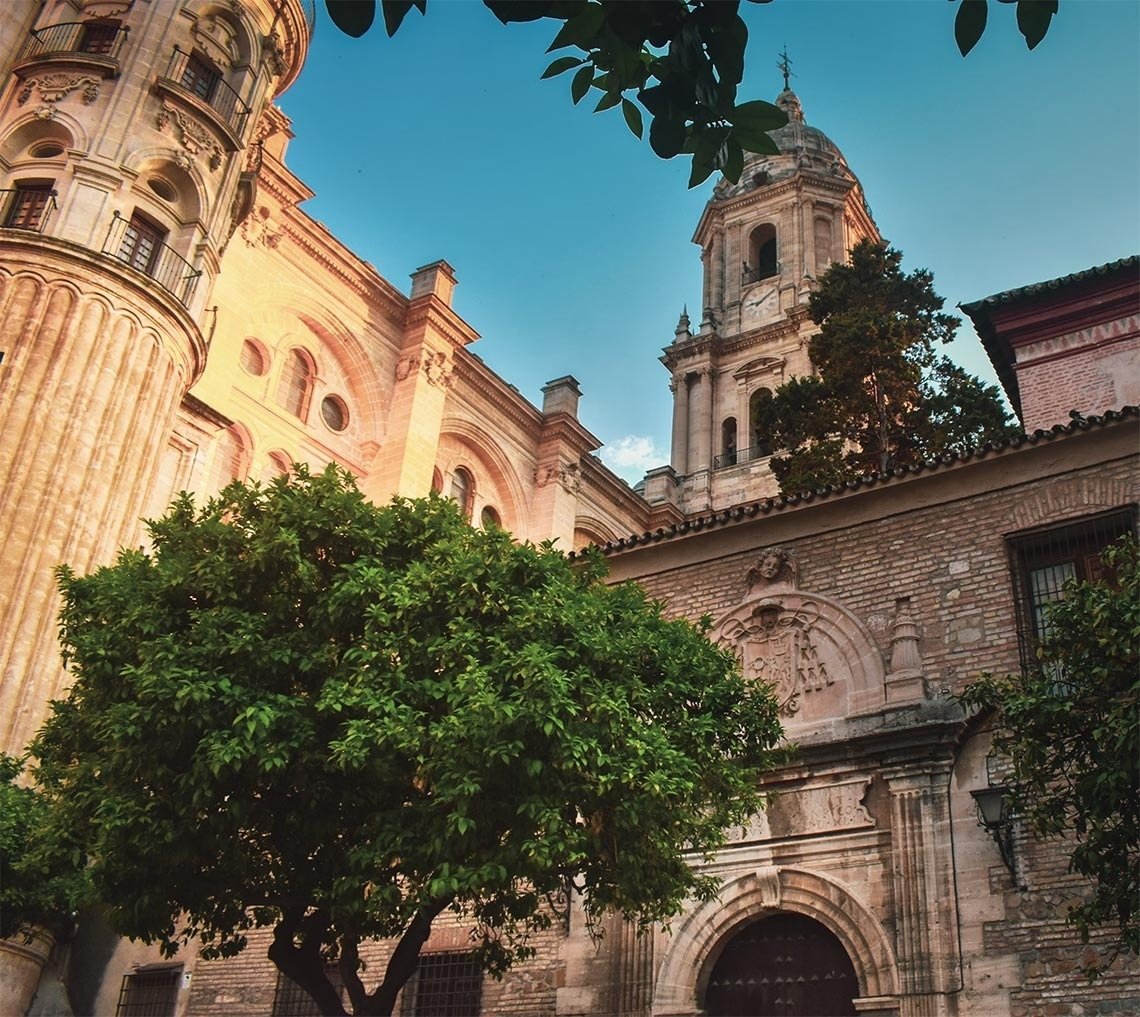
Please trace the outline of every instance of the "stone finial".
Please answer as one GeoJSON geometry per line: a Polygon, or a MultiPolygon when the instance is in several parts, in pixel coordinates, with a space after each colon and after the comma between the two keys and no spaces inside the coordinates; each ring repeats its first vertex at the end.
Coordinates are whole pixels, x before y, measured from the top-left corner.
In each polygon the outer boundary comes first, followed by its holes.
{"type": "Polygon", "coordinates": [[[687,303],[681,312],[675,332],[675,341],[679,342],[684,341],[692,337],[690,326],[690,320],[687,311],[687,303]]]}
{"type": "Polygon", "coordinates": [[[910,597],[896,598],[896,608],[891,643],[889,671],[886,677],[887,702],[895,702],[921,699],[924,695],[923,667],[919,647],[919,628],[911,610],[910,597]]]}
{"type": "Polygon", "coordinates": [[[440,260],[418,268],[411,276],[412,282],[411,294],[412,299],[431,293],[438,297],[447,306],[451,305],[452,294],[457,281],[452,267],[445,261],[440,260]]]}

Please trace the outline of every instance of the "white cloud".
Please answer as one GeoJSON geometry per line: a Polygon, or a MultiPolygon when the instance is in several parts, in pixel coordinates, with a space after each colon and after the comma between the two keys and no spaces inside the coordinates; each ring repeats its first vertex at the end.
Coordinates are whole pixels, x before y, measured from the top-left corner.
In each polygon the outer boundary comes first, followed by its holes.
{"type": "Polygon", "coordinates": [[[629,482],[633,483],[639,481],[647,470],[664,465],[667,457],[657,450],[652,439],[646,436],[629,435],[620,438],[600,450],[599,454],[604,463],[629,482]]]}

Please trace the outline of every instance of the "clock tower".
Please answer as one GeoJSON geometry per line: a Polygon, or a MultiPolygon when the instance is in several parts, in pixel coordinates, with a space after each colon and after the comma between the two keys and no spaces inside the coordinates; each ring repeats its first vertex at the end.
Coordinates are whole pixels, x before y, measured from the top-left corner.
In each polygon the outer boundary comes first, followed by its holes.
{"type": "Polygon", "coordinates": [[[859,182],[836,145],[822,131],[806,123],[799,97],[787,86],[775,102],[788,116],[788,125],[770,133],[780,149],[777,155],[751,154],[737,183],[720,179],[692,238],[700,246],[703,269],[702,312],[696,324],[683,312],[673,341],[661,359],[670,372],[674,404],[670,469],[656,471],[648,477],[646,495],[654,503],[669,503],[686,515],[777,494],[777,484],[767,464],[772,450],[755,417],[758,401],[790,377],[813,373],[806,346],[816,328],[807,315],[807,299],[817,279],[833,261],[843,260],[859,240],[880,238],[859,182]]]}

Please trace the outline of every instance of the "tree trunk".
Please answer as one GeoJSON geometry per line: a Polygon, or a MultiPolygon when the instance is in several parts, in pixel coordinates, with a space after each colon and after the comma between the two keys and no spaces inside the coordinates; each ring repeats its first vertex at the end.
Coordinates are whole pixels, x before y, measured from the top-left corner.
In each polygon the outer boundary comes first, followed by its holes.
{"type": "Polygon", "coordinates": [[[305,914],[303,909],[291,909],[286,911],[274,930],[274,938],[268,950],[268,956],[278,969],[306,992],[317,1004],[323,1017],[349,1017],[338,993],[326,974],[321,955],[323,933],[327,930],[328,920],[319,910],[305,914]]]}
{"type": "Polygon", "coordinates": [[[363,1007],[354,1006],[355,1017],[390,1017],[395,1004],[396,997],[418,967],[420,952],[430,933],[432,922],[453,900],[452,895],[437,899],[419,910],[403,934],[389,961],[383,981],[372,994],[362,997],[363,1007]]]}

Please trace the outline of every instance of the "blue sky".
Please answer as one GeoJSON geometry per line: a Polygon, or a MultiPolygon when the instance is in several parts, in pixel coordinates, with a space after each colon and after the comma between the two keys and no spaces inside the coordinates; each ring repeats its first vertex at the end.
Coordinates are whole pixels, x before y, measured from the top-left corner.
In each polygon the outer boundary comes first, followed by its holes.
{"type": "MultiPolygon", "coordinates": [[[[406,293],[412,270],[441,257],[454,266],[459,282],[454,306],[484,336],[471,349],[535,403],[546,380],[572,373],[582,383],[582,422],[610,447],[602,457],[631,482],[668,458],[670,410],[667,373],[656,359],[671,338],[682,305],[700,307],[700,261],[691,237],[713,182],[688,192],[686,161],[663,162],[628,132],[617,109],[599,115],[569,102],[569,76],[540,82],[555,23],[501,26],[477,0],[431,0],[426,18],[412,10],[394,40],[378,24],[359,41],[339,35],[317,0],[318,22],[306,70],[280,102],[297,132],[286,161],[317,193],[305,209],[406,293]]],[[[987,34],[965,60],[953,44],[954,5],[938,0],[777,0],[740,6],[750,31],[742,98],[774,99],[783,85],[775,61],[786,44],[806,118],[837,142],[861,182],[883,235],[904,252],[906,268],[929,267],[948,306],[1134,254],[1140,249],[1140,5],[1132,0],[1063,0],[1047,38],[1030,54],[1015,27],[1013,5],[991,3],[987,34]]],[[[964,325],[952,353],[961,364],[993,380],[973,330],[964,325]]]]}

